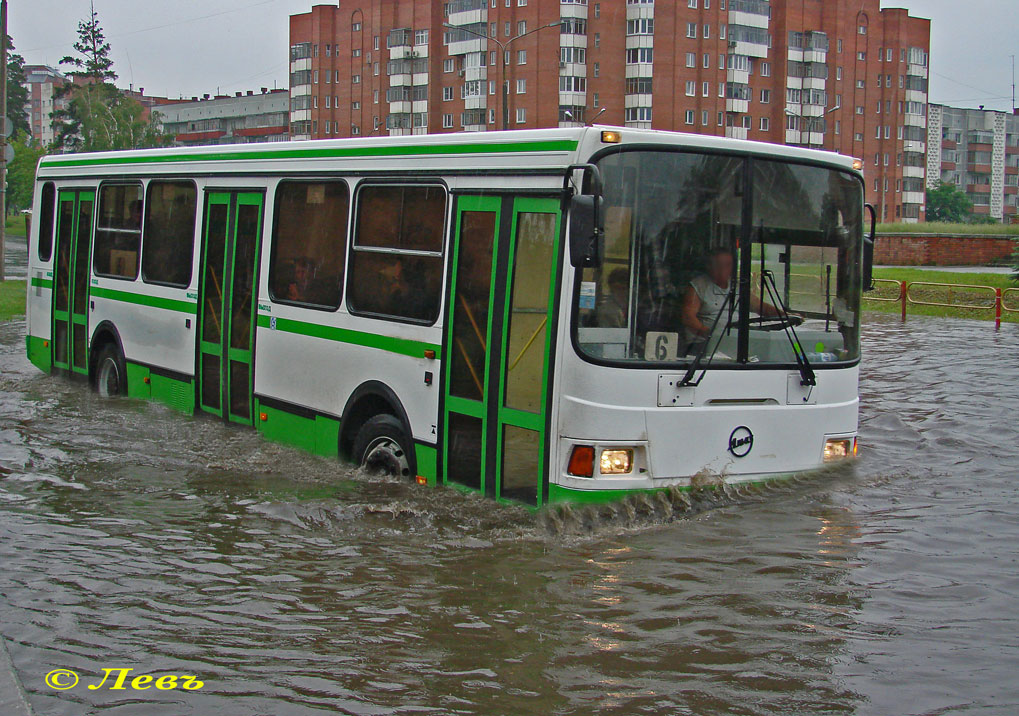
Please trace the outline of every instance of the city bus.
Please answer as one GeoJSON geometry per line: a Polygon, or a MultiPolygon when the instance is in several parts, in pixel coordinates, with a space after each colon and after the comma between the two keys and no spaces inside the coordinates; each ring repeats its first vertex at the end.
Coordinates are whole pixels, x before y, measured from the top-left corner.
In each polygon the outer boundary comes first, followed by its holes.
{"type": "Polygon", "coordinates": [[[704,478],[735,484],[810,471],[856,455],[861,295],[870,273],[861,162],[834,153],[682,133],[596,126],[592,127],[180,148],[46,156],[39,163],[29,250],[26,354],[40,370],[89,382],[102,395],[154,399],[180,411],[253,427],[272,439],[429,485],[450,485],[534,508],[560,501],[607,501],[637,492],[689,487],[704,478]]]}

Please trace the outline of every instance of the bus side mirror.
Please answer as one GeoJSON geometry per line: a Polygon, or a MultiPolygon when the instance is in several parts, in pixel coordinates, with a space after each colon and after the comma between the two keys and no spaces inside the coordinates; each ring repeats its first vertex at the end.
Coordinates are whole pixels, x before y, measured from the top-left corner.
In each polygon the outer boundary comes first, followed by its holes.
{"type": "Polygon", "coordinates": [[[876,237],[876,211],[874,206],[866,203],[865,207],[870,216],[870,230],[868,235],[864,237],[863,252],[863,271],[862,282],[864,291],[870,291],[874,289],[873,275],[874,253],[874,249],[876,237]]]}
{"type": "Polygon", "coordinates": [[[601,196],[585,195],[573,195],[570,200],[569,226],[570,224],[569,243],[571,265],[576,268],[598,267],[601,263],[601,246],[603,233],[602,200],[601,196]]]}

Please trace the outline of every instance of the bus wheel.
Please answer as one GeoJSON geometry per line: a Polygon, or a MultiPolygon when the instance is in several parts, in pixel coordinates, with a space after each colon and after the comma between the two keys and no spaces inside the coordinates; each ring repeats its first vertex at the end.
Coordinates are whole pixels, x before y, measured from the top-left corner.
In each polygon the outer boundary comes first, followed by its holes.
{"type": "Polygon", "coordinates": [[[126,395],[127,390],[127,383],[126,364],[124,358],[116,346],[111,343],[102,348],[97,359],[95,373],[95,389],[103,397],[110,397],[126,395]]]}
{"type": "Polygon", "coordinates": [[[358,464],[370,471],[408,479],[412,478],[411,456],[412,442],[406,434],[400,421],[392,415],[380,414],[367,421],[358,432],[353,445],[353,457],[358,464]]]}

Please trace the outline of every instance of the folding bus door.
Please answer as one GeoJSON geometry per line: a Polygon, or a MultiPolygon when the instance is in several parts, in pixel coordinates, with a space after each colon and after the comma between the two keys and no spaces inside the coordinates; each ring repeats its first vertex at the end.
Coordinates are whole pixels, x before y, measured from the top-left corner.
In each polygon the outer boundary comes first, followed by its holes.
{"type": "Polygon", "coordinates": [[[52,332],[52,362],[54,367],[82,375],[88,375],[87,332],[89,262],[95,192],[91,190],[60,190],[58,199],[56,242],[56,266],[53,295],[52,332]]]}
{"type": "Polygon", "coordinates": [[[547,495],[547,460],[548,454],[547,413],[551,364],[553,307],[558,285],[560,210],[558,199],[463,196],[457,200],[456,230],[447,324],[443,430],[443,460],[445,480],[483,492],[495,498],[540,506],[547,495]]]}
{"type": "Polygon", "coordinates": [[[234,422],[253,424],[253,377],[255,294],[263,213],[263,195],[257,192],[223,191],[207,193],[204,219],[198,336],[199,340],[196,373],[198,380],[198,404],[202,410],[234,422]]]}

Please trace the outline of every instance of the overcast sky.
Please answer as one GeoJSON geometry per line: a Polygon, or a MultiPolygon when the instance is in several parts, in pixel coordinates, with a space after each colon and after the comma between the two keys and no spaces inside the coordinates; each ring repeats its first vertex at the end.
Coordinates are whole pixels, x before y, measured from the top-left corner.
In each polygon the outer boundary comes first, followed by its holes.
{"type": "MultiPolygon", "coordinates": [[[[288,16],[309,10],[314,0],[95,0],[96,10],[110,44],[120,87],[144,87],[147,94],[177,97],[287,85],[288,16]]],[[[1011,105],[1012,69],[1010,55],[1019,54],[1019,2],[1013,0],[882,0],[882,7],[905,7],[914,15],[932,19],[930,102],[1005,110],[1011,105]]],[[[17,49],[29,63],[57,66],[59,59],[72,51],[78,20],[88,18],[89,0],[11,0],[9,7],[9,31],[17,49]]]]}

